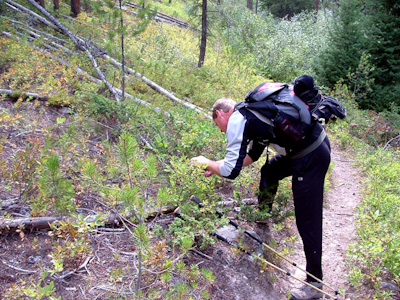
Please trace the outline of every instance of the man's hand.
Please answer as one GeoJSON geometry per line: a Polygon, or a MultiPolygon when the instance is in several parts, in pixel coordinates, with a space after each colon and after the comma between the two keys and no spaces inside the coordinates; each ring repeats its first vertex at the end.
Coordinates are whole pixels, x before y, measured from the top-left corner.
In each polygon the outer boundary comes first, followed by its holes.
{"type": "Polygon", "coordinates": [[[214,173],[210,170],[208,168],[210,164],[212,161],[209,159],[203,156],[197,156],[199,157],[195,157],[190,160],[189,165],[195,164],[206,165],[205,171],[204,174],[205,177],[209,177],[213,175],[214,173]]]}
{"type": "Polygon", "coordinates": [[[203,156],[199,156],[197,157],[191,158],[190,163],[189,161],[189,165],[196,164],[203,164],[208,165],[210,162],[210,160],[203,156]]]}
{"type": "Polygon", "coordinates": [[[220,165],[224,164],[223,163],[223,160],[218,161],[214,161],[207,158],[203,156],[197,156],[199,157],[195,157],[190,160],[189,165],[194,164],[206,165],[205,166],[205,171],[204,175],[205,177],[209,177],[215,174],[219,176],[221,176],[219,169],[220,165]]]}
{"type": "Polygon", "coordinates": [[[213,175],[214,174],[210,171],[206,170],[204,173],[205,178],[206,177],[209,177],[213,175]]]}

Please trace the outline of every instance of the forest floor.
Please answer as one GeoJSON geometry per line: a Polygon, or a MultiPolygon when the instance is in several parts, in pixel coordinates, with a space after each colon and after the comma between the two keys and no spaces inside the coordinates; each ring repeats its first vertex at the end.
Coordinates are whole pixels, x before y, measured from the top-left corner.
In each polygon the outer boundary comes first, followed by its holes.
{"type": "MultiPolygon", "coordinates": [[[[348,271],[345,254],[349,245],[356,237],[354,223],[357,213],[356,208],[361,198],[361,174],[354,166],[350,156],[333,143],[332,156],[333,167],[325,197],[324,214],[324,231],[323,260],[324,280],[331,286],[345,292],[345,299],[370,299],[371,292],[366,288],[362,291],[363,295],[352,290],[346,275],[348,271]]],[[[185,262],[189,264],[197,264],[211,269],[216,277],[215,281],[208,288],[212,299],[244,299],[248,300],[267,299],[275,300],[286,299],[288,291],[299,284],[296,280],[276,271],[260,272],[259,266],[245,255],[232,252],[230,246],[219,242],[201,251],[190,253],[185,262]]],[[[91,244],[93,251],[92,257],[83,268],[67,277],[56,280],[57,294],[63,299],[111,299],[110,294],[115,293],[115,286],[119,285],[118,290],[128,299],[133,296],[131,285],[133,281],[127,282],[110,283],[110,274],[120,267],[124,268],[129,264],[133,269],[137,266],[132,262],[135,248],[127,231],[101,232],[92,237],[91,244]]],[[[32,280],[32,276],[39,278],[40,268],[52,268],[52,261],[49,255],[53,250],[52,241],[45,230],[23,234],[1,234],[0,239],[0,298],[15,285],[22,285],[32,280]]],[[[54,124],[57,117],[63,116],[58,110],[47,107],[35,116],[36,110],[28,104],[18,109],[18,114],[29,115],[26,121],[45,120],[54,124]]],[[[282,239],[279,232],[274,232],[271,224],[261,226],[247,223],[240,223],[247,229],[254,229],[259,236],[268,241],[271,237],[278,242],[282,239]]],[[[289,258],[304,268],[305,261],[300,237],[289,244],[293,249],[289,258]]],[[[90,210],[102,210],[93,195],[86,195],[82,202],[90,210]]],[[[155,223],[167,228],[173,219],[172,214],[159,217],[155,223]]],[[[8,138],[21,137],[20,129],[8,127],[0,132],[7,132],[8,138]]],[[[292,218],[286,225],[287,230],[286,235],[297,235],[297,230],[292,218]]],[[[15,113],[13,105],[9,102],[2,101],[0,110],[15,113]]],[[[1,202],[9,200],[10,193],[0,188],[1,202]]],[[[294,276],[304,279],[305,275],[290,266],[290,271],[294,276]]],[[[12,151],[19,151],[18,145],[24,145],[22,141],[12,143],[13,147],[12,151]]],[[[128,275],[120,278],[129,279],[128,275]]],[[[164,288],[160,283],[160,289],[164,288]]],[[[286,263],[281,265],[287,267],[286,263]]],[[[5,212],[2,208],[1,213],[5,212]]]]}

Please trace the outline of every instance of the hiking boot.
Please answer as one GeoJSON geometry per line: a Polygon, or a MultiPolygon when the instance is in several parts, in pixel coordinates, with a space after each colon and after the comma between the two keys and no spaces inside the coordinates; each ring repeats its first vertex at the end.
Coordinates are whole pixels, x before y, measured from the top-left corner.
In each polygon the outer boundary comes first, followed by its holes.
{"type": "MultiPolygon", "coordinates": [[[[290,300],[306,300],[319,299],[323,297],[323,293],[322,293],[311,287],[305,284],[299,288],[295,288],[292,292],[292,294],[290,300]]],[[[308,282],[312,285],[319,289],[322,289],[322,283],[316,282],[308,282]]]]}

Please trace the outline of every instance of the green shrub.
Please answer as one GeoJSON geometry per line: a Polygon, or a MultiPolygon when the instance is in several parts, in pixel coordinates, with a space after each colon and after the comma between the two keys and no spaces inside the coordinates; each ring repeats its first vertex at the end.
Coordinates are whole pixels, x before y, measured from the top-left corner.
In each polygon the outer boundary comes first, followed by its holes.
{"type": "Polygon", "coordinates": [[[57,212],[65,214],[69,212],[74,212],[76,207],[73,197],[75,193],[72,185],[70,181],[65,178],[65,176],[60,168],[60,163],[59,158],[57,154],[52,153],[45,159],[43,164],[43,168],[41,172],[41,177],[39,181],[39,185],[40,201],[51,204],[50,207],[54,208],[57,212]]]}
{"type": "MultiPolygon", "coordinates": [[[[400,175],[400,153],[378,150],[371,155],[361,154],[359,158],[365,169],[365,173],[368,175],[365,181],[364,192],[364,197],[359,207],[359,215],[357,221],[357,227],[358,241],[351,246],[350,253],[351,259],[355,265],[361,269],[365,279],[369,283],[374,285],[376,289],[379,289],[380,283],[391,279],[400,280],[400,256],[398,250],[400,246],[400,222],[398,217],[400,204],[400,192],[398,183],[398,179],[400,175]]],[[[357,272],[356,268],[352,275],[356,276],[357,272]]]]}

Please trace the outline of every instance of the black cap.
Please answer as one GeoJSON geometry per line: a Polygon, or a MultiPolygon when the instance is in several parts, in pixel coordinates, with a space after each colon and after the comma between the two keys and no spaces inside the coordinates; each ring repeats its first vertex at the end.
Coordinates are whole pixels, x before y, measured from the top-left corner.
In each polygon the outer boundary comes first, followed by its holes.
{"type": "Polygon", "coordinates": [[[294,90],[295,94],[301,98],[301,96],[305,93],[316,89],[314,80],[312,76],[310,75],[302,75],[297,78],[296,79],[294,85],[294,90]]]}

